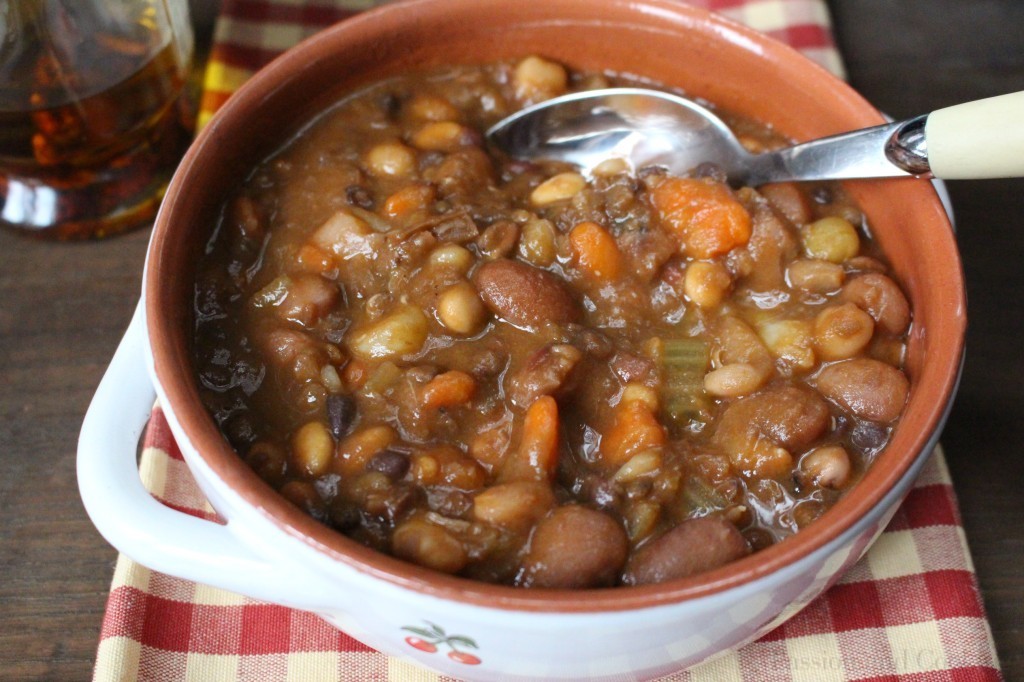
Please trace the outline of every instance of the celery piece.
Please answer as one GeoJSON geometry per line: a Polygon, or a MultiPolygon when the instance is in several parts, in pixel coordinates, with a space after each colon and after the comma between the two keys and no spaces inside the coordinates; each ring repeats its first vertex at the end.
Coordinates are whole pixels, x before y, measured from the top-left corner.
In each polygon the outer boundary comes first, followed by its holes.
{"type": "Polygon", "coordinates": [[[661,391],[663,410],[666,416],[676,425],[682,426],[694,421],[705,421],[708,405],[703,386],[703,379],[708,367],[709,357],[708,345],[702,340],[695,338],[683,338],[662,340],[660,356],[662,375],[661,391]]]}
{"type": "Polygon", "coordinates": [[[256,308],[261,308],[275,306],[279,306],[287,296],[289,288],[292,286],[292,281],[287,275],[283,275],[276,278],[253,295],[250,300],[250,304],[256,308]]]}
{"type": "Polygon", "coordinates": [[[689,478],[683,489],[683,497],[688,505],[690,511],[712,511],[725,508],[729,501],[717,490],[702,478],[694,476],[689,478]]]}

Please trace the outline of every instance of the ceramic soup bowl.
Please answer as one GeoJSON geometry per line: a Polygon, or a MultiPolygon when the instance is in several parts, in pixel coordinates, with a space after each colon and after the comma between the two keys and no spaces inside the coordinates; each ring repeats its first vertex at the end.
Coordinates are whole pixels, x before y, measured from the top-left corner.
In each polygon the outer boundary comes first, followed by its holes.
{"type": "Polygon", "coordinates": [[[883,117],[849,87],[790,48],[739,25],[671,0],[491,0],[423,0],[382,8],[348,20],[304,42],[262,70],[234,95],[198,137],[172,181],[152,235],[140,308],[99,389],[82,431],[79,470],[83,499],[99,530],[120,550],[152,569],[318,614],[372,648],[465,679],[643,679],[671,673],[759,637],[799,611],[859,559],[890,518],[932,450],[954,394],[964,345],[965,303],[961,269],[950,224],[931,183],[914,179],[848,182],[847,189],[863,209],[913,307],[914,321],[905,360],[912,391],[904,414],[886,450],[856,486],[819,520],[792,538],[711,572],[655,585],[582,591],[523,589],[474,582],[429,571],[373,551],[314,521],[263,483],[228,445],[199,399],[190,349],[192,284],[195,264],[235,184],[297,129],[344,92],[400,72],[431,65],[486,62],[539,53],[576,69],[634,74],[676,87],[735,113],[770,124],[782,134],[799,141],[883,122],[883,117]],[[159,397],[189,469],[226,524],[220,525],[182,514],[155,502],[140,485],[134,455],[155,396],[159,397]],[[409,646],[407,627],[427,623],[475,642],[470,656],[451,655],[443,645],[433,653],[409,646]]]}

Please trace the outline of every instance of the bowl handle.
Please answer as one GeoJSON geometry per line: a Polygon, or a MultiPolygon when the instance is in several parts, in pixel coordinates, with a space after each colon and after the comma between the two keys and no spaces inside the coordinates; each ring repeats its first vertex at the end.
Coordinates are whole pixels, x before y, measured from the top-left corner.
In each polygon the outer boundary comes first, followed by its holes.
{"type": "Polygon", "coordinates": [[[288,597],[284,571],[251,550],[225,525],[195,517],[172,509],[157,501],[143,486],[138,472],[136,455],[140,437],[149,418],[156,396],[146,365],[144,312],[140,303],[87,411],[79,438],[77,472],[80,493],[87,512],[99,531],[110,544],[145,566],[170,575],[301,608],[308,601],[298,594],[288,597]]]}

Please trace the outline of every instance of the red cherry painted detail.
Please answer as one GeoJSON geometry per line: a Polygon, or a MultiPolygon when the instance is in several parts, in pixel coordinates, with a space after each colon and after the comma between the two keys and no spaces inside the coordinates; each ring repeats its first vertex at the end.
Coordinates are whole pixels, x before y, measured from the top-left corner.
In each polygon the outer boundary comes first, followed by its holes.
{"type": "Polygon", "coordinates": [[[481,663],[481,659],[474,655],[466,652],[456,651],[449,651],[448,657],[455,661],[468,665],[477,665],[481,663]]]}
{"type": "Polygon", "coordinates": [[[418,637],[410,636],[405,638],[405,642],[416,649],[429,653],[433,653],[437,651],[437,647],[433,644],[418,637]]]}

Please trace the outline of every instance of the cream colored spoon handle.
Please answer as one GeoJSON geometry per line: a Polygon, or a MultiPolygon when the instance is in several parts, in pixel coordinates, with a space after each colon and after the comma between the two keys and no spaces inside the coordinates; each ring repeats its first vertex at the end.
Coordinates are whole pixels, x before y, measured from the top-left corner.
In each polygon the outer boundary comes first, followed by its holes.
{"type": "Polygon", "coordinates": [[[944,179],[974,179],[1008,177],[1024,177],[1024,91],[961,104],[934,111],[928,115],[925,127],[928,164],[934,176],[944,179]]]}

